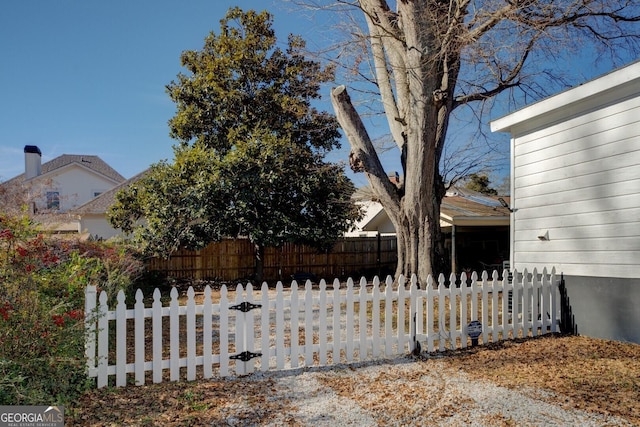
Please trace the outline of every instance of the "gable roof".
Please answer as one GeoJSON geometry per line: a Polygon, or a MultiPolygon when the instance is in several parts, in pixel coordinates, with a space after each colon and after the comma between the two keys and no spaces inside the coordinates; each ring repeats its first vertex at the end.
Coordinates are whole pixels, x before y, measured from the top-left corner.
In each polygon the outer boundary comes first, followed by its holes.
{"type": "Polygon", "coordinates": [[[147,169],[129,179],[122,182],[109,190],[104,192],[91,200],[72,210],[73,214],[104,214],[115,202],[115,196],[117,192],[142,178],[148,173],[149,169],[147,169]]]}
{"type": "MultiPolygon", "coordinates": [[[[481,222],[485,225],[496,223],[504,223],[504,225],[509,225],[510,217],[509,209],[500,203],[497,196],[490,196],[464,189],[460,189],[456,188],[453,192],[449,193],[443,198],[441,206],[441,221],[449,224],[458,225],[469,225],[481,222]]],[[[509,197],[502,197],[508,205],[510,199],[509,197]]]]}
{"type": "Polygon", "coordinates": [[[458,226],[471,225],[483,226],[494,225],[510,225],[510,213],[507,208],[499,205],[495,206],[490,206],[469,200],[462,196],[452,196],[446,198],[441,205],[441,226],[447,226],[454,225],[458,226]]]}
{"type": "Polygon", "coordinates": [[[615,102],[636,92],[640,81],[640,59],[630,64],[617,69],[579,85],[543,99],[490,122],[491,132],[509,132],[514,133],[514,129],[525,126],[529,129],[545,125],[547,123],[565,120],[580,111],[610,102],[615,102]]]}
{"type": "MultiPolygon", "coordinates": [[[[500,203],[497,196],[489,196],[469,190],[454,188],[446,194],[441,203],[441,226],[445,227],[453,225],[460,226],[469,226],[510,225],[510,214],[509,209],[500,203]]],[[[388,230],[391,225],[387,215],[380,203],[369,201],[361,202],[365,210],[365,217],[358,224],[358,228],[363,231],[369,231],[388,230]]],[[[510,197],[503,197],[506,203],[510,202],[510,197]]]]}
{"type": "MultiPolygon", "coordinates": [[[[119,173],[105,162],[99,157],[94,155],[82,155],[64,154],[42,164],[40,176],[53,172],[69,165],[76,164],[91,170],[118,183],[124,182],[125,178],[119,173]]],[[[25,181],[25,172],[1,184],[19,183],[25,181]]]]}

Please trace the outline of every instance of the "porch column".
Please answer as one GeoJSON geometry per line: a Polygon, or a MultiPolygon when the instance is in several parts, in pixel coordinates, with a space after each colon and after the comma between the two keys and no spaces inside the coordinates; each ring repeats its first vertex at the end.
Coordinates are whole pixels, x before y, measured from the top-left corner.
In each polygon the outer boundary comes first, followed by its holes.
{"type": "Polygon", "coordinates": [[[457,275],[456,249],[456,227],[453,223],[452,225],[451,238],[452,239],[451,246],[451,268],[453,273],[457,275]]]}

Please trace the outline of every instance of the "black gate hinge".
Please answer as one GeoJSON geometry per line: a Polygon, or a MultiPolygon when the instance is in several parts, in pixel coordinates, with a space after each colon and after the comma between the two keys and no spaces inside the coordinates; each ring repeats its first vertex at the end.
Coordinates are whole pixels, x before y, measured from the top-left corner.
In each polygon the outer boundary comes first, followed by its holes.
{"type": "Polygon", "coordinates": [[[260,357],[262,356],[262,353],[255,353],[247,351],[245,351],[235,355],[228,357],[232,360],[239,360],[243,362],[247,362],[253,358],[260,357]]]}
{"type": "Polygon", "coordinates": [[[235,305],[229,307],[229,309],[238,310],[245,313],[253,309],[257,308],[261,308],[263,306],[260,304],[254,304],[246,301],[239,304],[235,305]]]}

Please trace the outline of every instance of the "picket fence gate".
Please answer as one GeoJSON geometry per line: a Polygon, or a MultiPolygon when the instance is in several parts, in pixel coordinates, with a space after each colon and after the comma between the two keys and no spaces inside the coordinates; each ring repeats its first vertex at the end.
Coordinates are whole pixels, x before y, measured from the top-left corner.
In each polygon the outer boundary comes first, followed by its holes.
{"type": "Polygon", "coordinates": [[[109,310],[106,292],[97,293],[96,286],[86,287],[85,324],[87,332],[86,353],[88,376],[97,378],[97,386],[155,383],[178,380],[249,374],[258,369],[262,371],[355,362],[422,351],[432,352],[466,347],[471,344],[557,332],[559,315],[558,276],[545,270],[541,274],[503,271],[502,280],[494,270],[491,279],[485,271],[482,276],[461,274],[459,282],[452,273],[447,284],[442,274],[436,284],[430,277],[424,289],[418,288],[415,276],[408,280],[401,276],[396,283],[390,276],[382,284],[377,277],[369,284],[363,277],[358,285],[350,278],[345,286],[335,279],[331,290],[323,279],[316,287],[308,280],[302,290],[294,280],[286,291],[280,281],[274,290],[264,284],[258,292],[250,284],[236,286],[234,299],[225,285],[220,288],[218,302],[213,302],[214,291],[207,285],[198,304],[193,287],[188,289],[185,304],[180,304],[178,292],[173,287],[168,306],[162,303],[159,289],[154,290],[152,302],[145,305],[143,293],[138,289],[132,309],[126,307],[124,292],[118,292],[115,310],[109,310]]]}

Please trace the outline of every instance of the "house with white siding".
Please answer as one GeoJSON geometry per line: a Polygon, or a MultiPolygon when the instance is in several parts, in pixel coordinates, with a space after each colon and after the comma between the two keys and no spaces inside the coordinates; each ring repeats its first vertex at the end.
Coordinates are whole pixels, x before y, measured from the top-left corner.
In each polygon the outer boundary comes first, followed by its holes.
{"type": "Polygon", "coordinates": [[[553,267],[564,276],[568,299],[577,332],[584,335],[640,343],[640,62],[635,62],[591,81],[538,102],[492,122],[491,129],[495,132],[508,132],[511,136],[511,266],[519,271],[553,267]]]}
{"type": "Polygon", "coordinates": [[[107,212],[114,203],[116,194],[142,178],[150,171],[147,168],[146,170],[123,182],[82,205],[76,208],[71,212],[77,217],[80,224],[80,229],[89,233],[93,238],[104,239],[109,239],[115,237],[128,237],[119,229],[115,229],[110,223],[107,216],[107,212]]]}
{"type": "Polygon", "coordinates": [[[125,178],[100,158],[94,155],[64,154],[43,163],[41,150],[36,146],[27,144],[24,148],[25,172],[11,179],[0,184],[0,190],[3,203],[16,205],[7,208],[18,208],[23,204],[28,205],[30,213],[42,219],[46,217],[47,221],[54,223],[58,231],[73,232],[77,233],[83,231],[73,213],[74,209],[85,204],[123,182],[125,178]]]}

